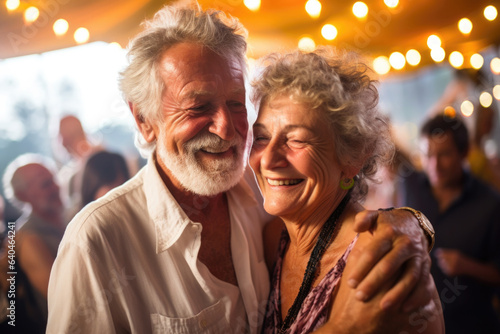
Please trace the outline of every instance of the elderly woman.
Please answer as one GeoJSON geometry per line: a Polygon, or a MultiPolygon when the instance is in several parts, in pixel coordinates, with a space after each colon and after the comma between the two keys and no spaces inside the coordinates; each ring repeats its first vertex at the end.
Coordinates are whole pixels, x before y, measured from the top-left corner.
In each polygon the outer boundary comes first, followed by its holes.
{"type": "MultiPolygon", "coordinates": [[[[357,333],[385,333],[399,331],[426,333],[444,333],[440,304],[432,301],[424,308],[426,312],[411,314],[401,310],[383,311],[379,306],[384,290],[369,301],[360,302],[342,279],[342,275],[350,272],[352,264],[347,262],[349,254],[355,245],[367,244],[371,234],[356,235],[352,227],[356,214],[364,209],[359,203],[367,191],[366,179],[374,175],[378,163],[393,152],[387,121],[376,109],[378,94],[374,84],[367,74],[367,68],[351,54],[338,54],[329,49],[321,49],[313,53],[296,52],[285,55],[270,55],[262,75],[253,85],[253,101],[260,113],[253,127],[254,139],[250,162],[262,192],[266,211],[281,218],[285,225],[279,242],[278,255],[272,280],[271,291],[263,329],[264,333],[308,333],[327,323],[322,329],[340,333],[345,321],[359,322],[357,333]]],[[[435,300],[439,300],[434,287],[435,300]]],[[[387,290],[393,282],[387,282],[387,290]]]]}

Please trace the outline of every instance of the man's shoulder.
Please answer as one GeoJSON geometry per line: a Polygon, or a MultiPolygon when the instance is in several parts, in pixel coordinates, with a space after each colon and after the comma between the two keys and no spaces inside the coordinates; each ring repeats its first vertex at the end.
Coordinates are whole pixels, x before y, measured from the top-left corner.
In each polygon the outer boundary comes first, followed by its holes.
{"type": "Polygon", "coordinates": [[[81,242],[86,239],[112,232],[124,230],[125,226],[134,222],[132,217],[142,214],[138,211],[144,210],[145,205],[140,204],[145,201],[145,196],[142,185],[143,181],[140,175],[131,179],[121,186],[117,187],[101,198],[88,204],[79,212],[75,216],[68,225],[64,237],[63,242],[73,242],[77,241],[81,242]]]}

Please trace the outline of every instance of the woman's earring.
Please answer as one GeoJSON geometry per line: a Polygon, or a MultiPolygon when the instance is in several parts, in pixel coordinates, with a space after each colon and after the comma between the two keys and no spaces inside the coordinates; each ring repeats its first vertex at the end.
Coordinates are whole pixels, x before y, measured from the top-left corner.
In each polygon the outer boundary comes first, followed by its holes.
{"type": "Polygon", "coordinates": [[[343,178],[345,179],[341,179],[340,183],[340,187],[345,190],[351,189],[353,187],[354,183],[354,178],[343,178]]]}

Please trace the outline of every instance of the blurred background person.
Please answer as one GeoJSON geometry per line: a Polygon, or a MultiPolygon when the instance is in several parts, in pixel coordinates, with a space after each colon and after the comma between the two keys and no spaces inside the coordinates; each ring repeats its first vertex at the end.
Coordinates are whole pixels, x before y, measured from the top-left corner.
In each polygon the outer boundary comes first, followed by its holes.
{"type": "Polygon", "coordinates": [[[110,190],[122,184],[130,178],[130,174],[125,159],[121,154],[104,151],[100,151],[90,156],[86,162],[83,172],[83,180],[81,188],[81,200],[82,198],[81,209],[87,204],[105,195],[110,190]]]}
{"type": "Polygon", "coordinates": [[[500,286],[500,195],[491,187],[480,181],[465,168],[469,145],[469,135],[466,127],[459,117],[452,118],[439,114],[425,122],[421,130],[421,159],[424,173],[417,172],[409,174],[401,184],[404,204],[421,211],[433,222],[437,236],[435,246],[431,253],[432,263],[431,272],[434,278],[442,302],[447,333],[500,333],[500,324],[492,305],[495,287],[500,286]]]}
{"type": "MultiPolygon", "coordinates": [[[[22,216],[15,222],[16,228],[15,240],[16,272],[16,323],[20,327],[27,326],[30,333],[44,333],[47,319],[47,294],[50,271],[65,229],[64,208],[60,195],[58,186],[54,180],[54,170],[52,162],[43,156],[32,154],[25,154],[17,158],[8,165],[3,176],[3,187],[7,200],[21,210],[22,216]]],[[[3,269],[7,268],[6,244],[4,241],[2,263],[3,269]]],[[[1,283],[4,292],[8,290],[3,279],[1,283]]]]}
{"type": "Polygon", "coordinates": [[[69,210],[69,214],[71,217],[79,211],[81,202],[81,189],[83,173],[83,169],[89,156],[104,149],[102,146],[92,143],[84,130],[80,120],[75,115],[66,115],[61,118],[59,122],[59,129],[58,136],[62,145],[69,155],[71,159],[61,169],[58,174],[58,179],[61,185],[61,190],[63,198],[67,203],[69,210]]]}

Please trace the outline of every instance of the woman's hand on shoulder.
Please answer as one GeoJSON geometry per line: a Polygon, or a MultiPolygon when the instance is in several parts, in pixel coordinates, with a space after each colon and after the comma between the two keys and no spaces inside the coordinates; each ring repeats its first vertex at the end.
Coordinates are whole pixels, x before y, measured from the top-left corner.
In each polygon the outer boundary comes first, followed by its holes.
{"type": "MultiPolygon", "coordinates": [[[[329,322],[315,333],[334,333],[338,334],[351,333],[361,334],[366,333],[430,333],[435,334],[444,333],[444,324],[440,301],[431,276],[429,279],[431,286],[427,288],[432,291],[432,297],[426,305],[415,310],[406,312],[402,310],[401,303],[386,309],[381,308],[381,300],[397,279],[397,276],[387,280],[373,297],[368,300],[363,301],[357,296],[358,292],[347,284],[347,279],[354,269],[356,265],[349,256],[342,278],[332,297],[333,301],[329,322]]],[[[370,243],[373,236],[369,234],[361,234],[355,247],[363,247],[370,243]]],[[[396,274],[401,275],[402,269],[396,274]]]]}

